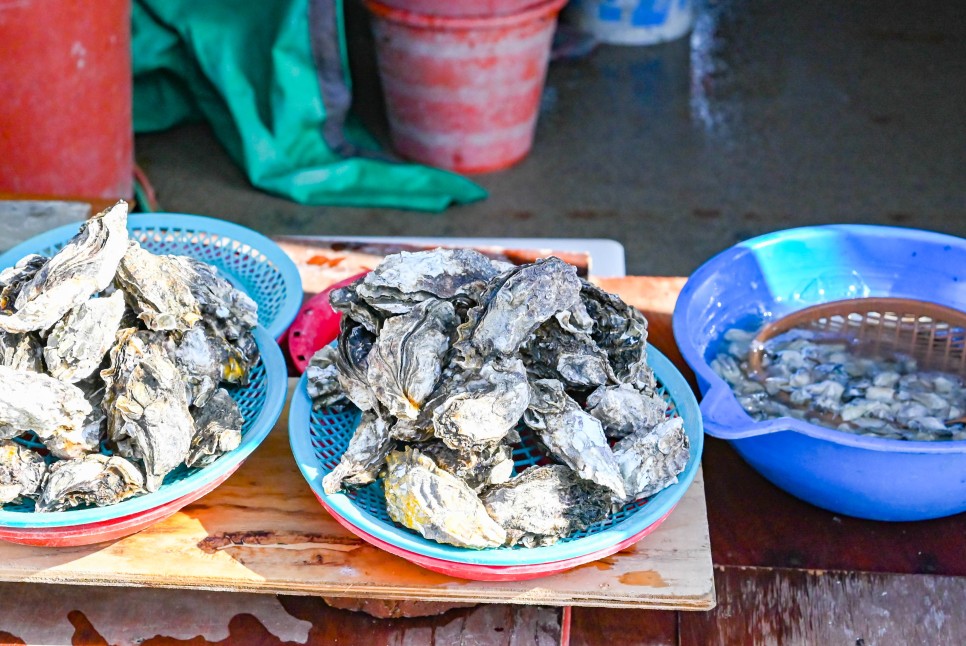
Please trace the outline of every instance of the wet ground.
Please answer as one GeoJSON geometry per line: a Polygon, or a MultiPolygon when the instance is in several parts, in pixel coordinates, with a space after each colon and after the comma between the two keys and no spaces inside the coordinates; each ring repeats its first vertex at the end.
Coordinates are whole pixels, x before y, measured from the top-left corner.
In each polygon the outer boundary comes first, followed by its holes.
{"type": "MultiPolygon", "coordinates": [[[[527,160],[510,170],[475,178],[491,193],[486,201],[434,214],[376,209],[305,207],[252,189],[204,125],[194,125],[136,138],[136,151],[166,210],[221,216],[271,234],[513,236],[602,237],[616,239],[625,246],[629,274],[687,275],[708,257],[742,239],[785,227],[836,222],[874,223],[927,228],[966,237],[966,6],[954,0],[938,0],[923,6],[888,0],[793,2],[786,0],[724,0],[700,3],[693,33],[679,41],[654,47],[602,46],[584,59],[552,63],[533,149],[527,160]]],[[[382,139],[386,130],[361,11],[349,2],[350,31],[360,115],[382,139]]]]}

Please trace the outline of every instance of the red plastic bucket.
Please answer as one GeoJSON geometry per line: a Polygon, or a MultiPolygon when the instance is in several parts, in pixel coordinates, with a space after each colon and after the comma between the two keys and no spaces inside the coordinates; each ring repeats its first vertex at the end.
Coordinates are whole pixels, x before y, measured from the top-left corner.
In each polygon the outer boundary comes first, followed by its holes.
{"type": "Polygon", "coordinates": [[[132,197],[133,148],[130,2],[126,0],[104,0],[94,3],[83,0],[21,0],[14,2],[0,2],[0,84],[0,192],[114,199],[132,197]]]}
{"type": "Polygon", "coordinates": [[[383,5],[405,11],[434,16],[466,17],[471,16],[475,17],[498,16],[517,13],[537,5],[543,4],[542,0],[380,0],[383,5]]]}
{"type": "Polygon", "coordinates": [[[482,173],[507,168],[526,156],[531,147],[557,14],[567,0],[550,0],[511,15],[480,17],[442,17],[403,11],[369,0],[366,4],[372,14],[378,61],[394,149],[409,159],[463,173],[482,173]]]}

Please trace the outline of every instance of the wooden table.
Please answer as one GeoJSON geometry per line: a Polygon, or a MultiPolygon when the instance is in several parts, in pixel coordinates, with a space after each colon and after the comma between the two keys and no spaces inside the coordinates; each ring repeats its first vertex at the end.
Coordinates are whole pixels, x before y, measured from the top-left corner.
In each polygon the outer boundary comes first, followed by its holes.
{"type": "MultiPolygon", "coordinates": [[[[332,608],[317,598],[279,595],[66,586],[43,584],[0,584],[0,643],[106,643],[193,644],[222,643],[279,644],[558,644],[713,644],[966,644],[966,515],[919,523],[879,523],[838,516],[813,507],[778,490],[751,470],[725,443],[708,438],[703,461],[718,606],[709,612],[574,608],[571,612],[554,607],[498,604],[452,609],[437,617],[376,619],[365,614],[332,608]],[[29,612],[43,607],[43,614],[29,612]]],[[[640,277],[601,281],[603,286],[641,308],[650,319],[650,340],[688,374],[674,345],[670,327],[671,310],[684,279],[640,277]]]]}

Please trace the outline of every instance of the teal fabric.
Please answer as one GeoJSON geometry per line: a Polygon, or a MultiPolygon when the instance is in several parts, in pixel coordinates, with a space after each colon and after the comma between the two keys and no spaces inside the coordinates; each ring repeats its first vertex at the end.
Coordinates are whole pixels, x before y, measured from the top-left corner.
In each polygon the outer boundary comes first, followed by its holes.
{"type": "Polygon", "coordinates": [[[486,192],[468,179],[449,172],[415,164],[396,162],[376,153],[376,143],[344,108],[332,107],[341,93],[347,102],[349,86],[340,0],[134,0],[132,10],[135,132],[155,132],[188,121],[206,120],[231,157],[242,166],[253,186],[307,204],[371,206],[440,211],[454,203],[466,203],[485,198],[486,192]],[[332,56],[319,58],[319,45],[332,56]],[[327,95],[336,99],[326,106],[327,95]],[[311,2],[321,2],[312,12],[311,2]]]}

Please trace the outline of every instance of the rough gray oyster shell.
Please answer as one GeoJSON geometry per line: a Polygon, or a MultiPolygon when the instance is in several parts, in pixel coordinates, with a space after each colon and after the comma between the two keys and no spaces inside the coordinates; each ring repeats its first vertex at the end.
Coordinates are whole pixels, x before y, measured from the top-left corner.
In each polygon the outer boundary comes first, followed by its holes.
{"type": "Polygon", "coordinates": [[[194,423],[188,407],[187,393],[180,372],[165,350],[163,343],[155,333],[138,331],[128,328],[119,333],[117,346],[110,352],[111,365],[101,373],[107,389],[104,405],[108,417],[107,434],[116,443],[119,455],[142,461],[145,473],[145,488],[152,492],[159,488],[165,475],[183,462],[188,454],[194,431],[194,423]]]}
{"type": "Polygon", "coordinates": [[[127,204],[122,201],[83,224],[79,232],[56,254],[52,257],[18,290],[13,314],[0,317],[0,329],[17,333],[48,329],[69,311],[109,285],[112,281],[127,244],[127,204]]]}
{"type": "Polygon", "coordinates": [[[508,270],[491,280],[480,297],[481,304],[469,310],[469,320],[459,328],[459,339],[457,347],[465,363],[476,366],[495,355],[509,356],[515,354],[521,346],[540,325],[560,311],[572,311],[579,301],[581,283],[574,267],[555,257],[551,257],[508,270]]]}
{"type": "Polygon", "coordinates": [[[392,451],[387,458],[387,475],[384,482],[387,512],[393,520],[420,533],[425,538],[466,548],[480,549],[502,545],[506,539],[506,533],[487,513],[482,503],[473,490],[460,479],[438,468],[436,464],[417,449],[408,447],[403,451],[392,451]]]}
{"type": "Polygon", "coordinates": [[[91,454],[79,459],[56,462],[50,466],[41,495],[37,501],[36,511],[43,512],[58,511],[83,504],[102,506],[112,505],[132,496],[143,492],[144,479],[139,469],[130,461],[117,455],[109,456],[98,454],[91,454]]]}
{"type": "Polygon", "coordinates": [[[132,240],[118,267],[116,278],[118,285],[128,293],[133,302],[134,309],[139,312],[138,317],[150,330],[175,330],[186,332],[201,319],[201,308],[188,283],[189,275],[182,260],[175,256],[153,254],[132,240]]]}
{"type": "Polygon", "coordinates": [[[505,482],[510,479],[514,466],[512,449],[508,444],[502,443],[476,450],[454,449],[437,440],[418,445],[422,454],[432,459],[439,468],[452,474],[464,482],[476,492],[480,492],[483,488],[505,482]]]}
{"type": "Polygon", "coordinates": [[[358,294],[357,289],[363,279],[359,279],[353,283],[334,290],[330,292],[329,299],[330,304],[335,311],[340,312],[344,315],[343,319],[351,319],[374,335],[378,334],[384,320],[385,316],[365,302],[358,294]]]}
{"type": "Polygon", "coordinates": [[[655,383],[653,373],[647,362],[647,321],[637,309],[627,304],[617,296],[607,292],[586,281],[581,281],[580,297],[588,314],[595,322],[591,335],[598,347],[605,351],[617,380],[622,383],[629,383],[643,390],[653,390],[655,383]]]}
{"type": "Polygon", "coordinates": [[[689,440],[684,430],[683,421],[679,416],[662,422],[653,429],[637,431],[621,440],[614,447],[614,454],[620,467],[629,498],[635,498],[651,496],[666,487],[677,482],[677,475],[685,469],[690,455],[689,440]]]}
{"type": "Polygon", "coordinates": [[[96,441],[92,446],[83,433],[85,419],[91,411],[91,407],[80,389],[42,373],[13,369],[0,365],[0,439],[8,439],[19,435],[25,431],[34,431],[40,439],[55,456],[65,458],[79,457],[96,448],[96,441]]]}
{"type": "Polygon", "coordinates": [[[365,411],[354,434],[340,459],[340,463],[328,474],[323,479],[323,490],[329,494],[338,493],[345,485],[356,486],[367,484],[375,480],[386,459],[394,443],[390,435],[387,422],[371,411],[365,411]]]}
{"type": "Polygon", "coordinates": [[[48,261],[47,257],[37,254],[29,254],[18,261],[14,266],[3,269],[0,273],[0,313],[7,314],[13,314],[17,297],[25,285],[31,281],[36,274],[48,261]]]}
{"type": "Polygon", "coordinates": [[[371,307],[391,315],[406,313],[416,304],[430,298],[450,299],[458,295],[474,295],[479,293],[484,283],[501,272],[487,257],[475,251],[464,249],[438,249],[412,253],[405,251],[389,256],[355,286],[358,296],[366,301],[371,307]]]}
{"type": "Polygon", "coordinates": [[[638,431],[645,431],[651,429],[666,418],[667,402],[659,395],[655,393],[644,394],[629,384],[621,384],[617,386],[602,386],[589,395],[586,402],[586,410],[601,422],[607,437],[619,439],[638,431]]]}
{"type": "Polygon", "coordinates": [[[451,338],[457,324],[454,308],[448,301],[430,299],[417,304],[407,313],[387,319],[368,356],[367,381],[376,397],[395,418],[415,419],[420,409],[433,390],[442,371],[443,357],[450,348],[451,338]]]}
{"type": "Polygon", "coordinates": [[[580,531],[607,516],[612,507],[610,490],[601,487],[579,477],[569,468],[561,465],[531,466],[511,480],[488,489],[481,497],[488,514],[507,531],[507,545],[523,544],[526,548],[550,545],[575,532],[580,531]]]}
{"type": "Polygon", "coordinates": [[[535,378],[557,378],[569,388],[591,388],[616,381],[606,353],[598,347],[587,329],[576,328],[564,322],[574,318],[574,313],[565,310],[538,327],[522,349],[528,372],[535,378]]]}
{"type": "Polygon", "coordinates": [[[341,409],[348,403],[345,393],[340,383],[340,372],[337,364],[338,360],[338,349],[332,345],[327,345],[318,350],[310,359],[305,371],[307,392],[313,403],[313,408],[330,408],[341,409]]]}
{"type": "Polygon", "coordinates": [[[0,364],[19,370],[26,370],[34,372],[43,372],[44,368],[43,357],[44,344],[36,333],[29,333],[19,334],[0,331],[0,364]]]}
{"type": "Polygon", "coordinates": [[[376,337],[363,326],[356,324],[348,317],[344,316],[341,323],[341,329],[337,347],[336,364],[339,369],[339,383],[347,398],[361,410],[375,410],[381,406],[367,380],[368,368],[368,358],[374,344],[376,337]]]}
{"type": "Polygon", "coordinates": [[[238,447],[241,443],[244,418],[237,404],[225,389],[219,387],[207,400],[203,407],[194,410],[195,431],[185,463],[189,467],[202,467],[212,463],[221,455],[238,447]]]}
{"type": "Polygon", "coordinates": [[[607,442],[600,422],[581,408],[565,391],[562,384],[556,380],[538,380],[531,383],[531,402],[524,415],[524,422],[535,431],[552,456],[575,471],[579,476],[611,490],[616,498],[622,500],[626,498],[626,491],[617,461],[607,442]]]}
{"type": "Polygon", "coordinates": [[[54,325],[48,336],[43,354],[49,375],[72,384],[88,377],[99,367],[107,353],[113,346],[126,306],[123,292],[117,289],[110,297],[92,298],[80,304],[54,325]]]}
{"type": "Polygon", "coordinates": [[[47,466],[44,459],[39,453],[12,440],[0,440],[0,504],[20,501],[23,498],[35,498],[39,493],[40,487],[47,470],[47,466]]]}
{"type": "MultiPolygon", "coordinates": [[[[188,393],[189,403],[195,406],[204,406],[219,384],[223,382],[247,385],[252,367],[258,358],[257,346],[248,347],[247,343],[231,342],[211,327],[206,319],[197,323],[182,335],[175,333],[168,337],[166,344],[169,353],[184,378],[188,393]]],[[[240,340],[245,341],[250,337],[244,332],[240,340]]]]}

